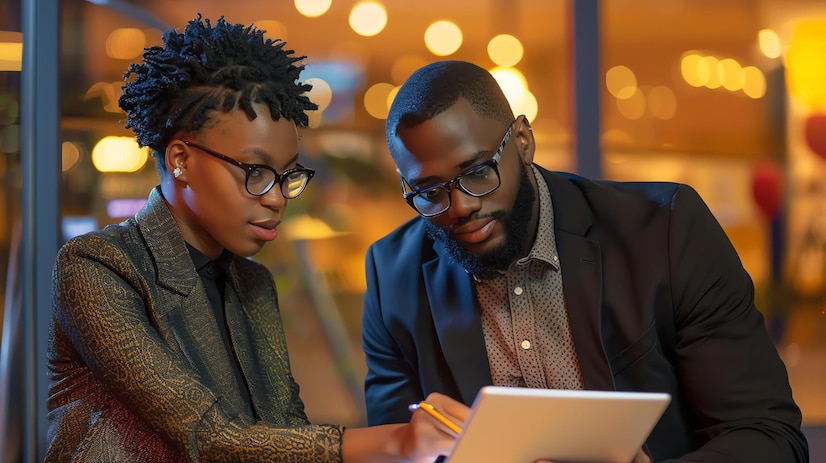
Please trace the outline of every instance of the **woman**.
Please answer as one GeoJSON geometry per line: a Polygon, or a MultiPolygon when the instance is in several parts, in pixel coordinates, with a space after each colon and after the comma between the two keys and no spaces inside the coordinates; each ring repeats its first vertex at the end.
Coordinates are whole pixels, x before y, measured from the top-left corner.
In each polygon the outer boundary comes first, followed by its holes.
{"type": "MultiPolygon", "coordinates": [[[[454,435],[422,413],[413,413],[410,423],[357,429],[309,424],[292,375],[272,277],[265,267],[248,259],[276,237],[288,200],[299,196],[315,173],[298,163],[297,126],[307,126],[306,111],[317,108],[305,95],[310,87],[297,81],[303,66],[283,42],[264,39],[261,30],[219,20],[213,25],[199,16],[180,33],[173,30],[164,33],[164,46],[145,49],[142,63],[131,65],[119,102],[140,144],[153,149],[161,182],[134,219],[73,239],[59,251],[54,274],[54,315],[49,353],[49,461],[165,462],[188,461],[268,461],[291,462],[431,460],[451,447],[454,435]]],[[[427,399],[459,421],[465,419],[467,408],[435,393],[427,399]]]]}

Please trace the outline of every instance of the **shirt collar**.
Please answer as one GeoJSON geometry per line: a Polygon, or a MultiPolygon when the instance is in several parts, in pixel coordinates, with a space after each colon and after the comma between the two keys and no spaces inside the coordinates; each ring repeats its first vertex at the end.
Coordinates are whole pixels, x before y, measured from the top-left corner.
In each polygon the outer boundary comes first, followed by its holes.
{"type": "MultiPolygon", "coordinates": [[[[554,215],[553,204],[547,184],[539,171],[535,166],[531,165],[532,172],[536,180],[538,193],[539,211],[539,219],[537,227],[537,233],[532,247],[528,255],[511,263],[509,269],[514,265],[527,265],[533,258],[545,262],[558,271],[560,270],[554,230],[554,215]]],[[[469,272],[475,282],[479,283],[488,278],[505,275],[507,270],[496,269],[488,272],[484,275],[477,275],[469,272]]]]}
{"type": "Polygon", "coordinates": [[[225,271],[227,270],[232,254],[231,252],[225,249],[217,259],[213,260],[190,244],[186,242],[186,247],[193,262],[196,270],[199,274],[203,270],[207,269],[211,264],[225,271]]]}
{"type": "Polygon", "coordinates": [[[539,222],[537,228],[537,233],[530,253],[525,257],[516,261],[516,264],[520,265],[528,262],[532,259],[537,259],[546,262],[556,270],[560,269],[555,239],[554,224],[554,212],[552,200],[548,187],[543,177],[536,167],[532,165],[531,166],[537,184],[539,207],[539,222]]]}

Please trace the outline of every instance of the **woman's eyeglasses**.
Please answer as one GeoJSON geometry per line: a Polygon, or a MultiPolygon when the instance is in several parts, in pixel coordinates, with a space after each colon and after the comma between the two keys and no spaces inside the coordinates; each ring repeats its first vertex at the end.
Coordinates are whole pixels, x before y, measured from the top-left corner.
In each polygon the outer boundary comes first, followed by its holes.
{"type": "Polygon", "coordinates": [[[297,164],[294,168],[289,169],[280,174],[275,171],[272,167],[260,164],[249,164],[238,161],[230,157],[190,141],[182,140],[184,144],[196,148],[201,151],[243,169],[245,173],[245,187],[248,193],[254,196],[262,196],[268,193],[278,183],[281,192],[285,199],[292,199],[297,197],[304,191],[310,180],[315,174],[314,170],[297,164]]]}

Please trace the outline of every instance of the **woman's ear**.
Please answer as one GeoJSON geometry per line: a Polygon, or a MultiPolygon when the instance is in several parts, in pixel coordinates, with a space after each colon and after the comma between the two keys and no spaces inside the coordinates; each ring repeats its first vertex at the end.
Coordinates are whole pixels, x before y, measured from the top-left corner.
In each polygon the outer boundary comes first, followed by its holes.
{"type": "Polygon", "coordinates": [[[167,146],[165,153],[165,163],[166,169],[175,179],[186,182],[186,163],[188,154],[184,144],[181,140],[171,140],[167,146]]]}

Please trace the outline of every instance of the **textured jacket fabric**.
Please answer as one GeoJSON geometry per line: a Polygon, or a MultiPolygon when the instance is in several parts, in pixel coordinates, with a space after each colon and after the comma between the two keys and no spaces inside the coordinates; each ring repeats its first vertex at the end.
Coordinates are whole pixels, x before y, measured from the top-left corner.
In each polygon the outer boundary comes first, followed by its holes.
{"type": "MultiPolygon", "coordinates": [[[[807,462],[807,444],[800,430],[801,414],[792,397],[785,367],[765,329],[761,313],[754,307],[752,282],[725,233],[696,192],[688,186],[671,183],[619,183],[591,180],[541,169],[553,201],[555,233],[570,324],[586,389],[669,392],[673,399],[646,442],[646,450],[654,463],[678,458],[694,462],[807,462]]],[[[492,382],[472,279],[426,231],[424,219],[414,218],[369,248],[366,259],[367,290],[364,297],[363,342],[368,368],[365,386],[369,425],[406,420],[406,405],[437,391],[471,404],[480,388],[492,382]]]]}
{"type": "Polygon", "coordinates": [[[249,259],[233,256],[228,266],[225,293],[225,309],[228,332],[251,396],[255,416],[249,416],[231,367],[232,354],[225,350],[214,314],[179,229],[158,188],[153,189],[144,208],[132,219],[71,240],[59,250],[53,277],[54,314],[48,359],[49,379],[49,445],[47,462],[102,462],[251,461],[290,462],[340,462],[341,427],[308,423],[297,385],[292,377],[273,279],[267,268],[249,259]]]}

